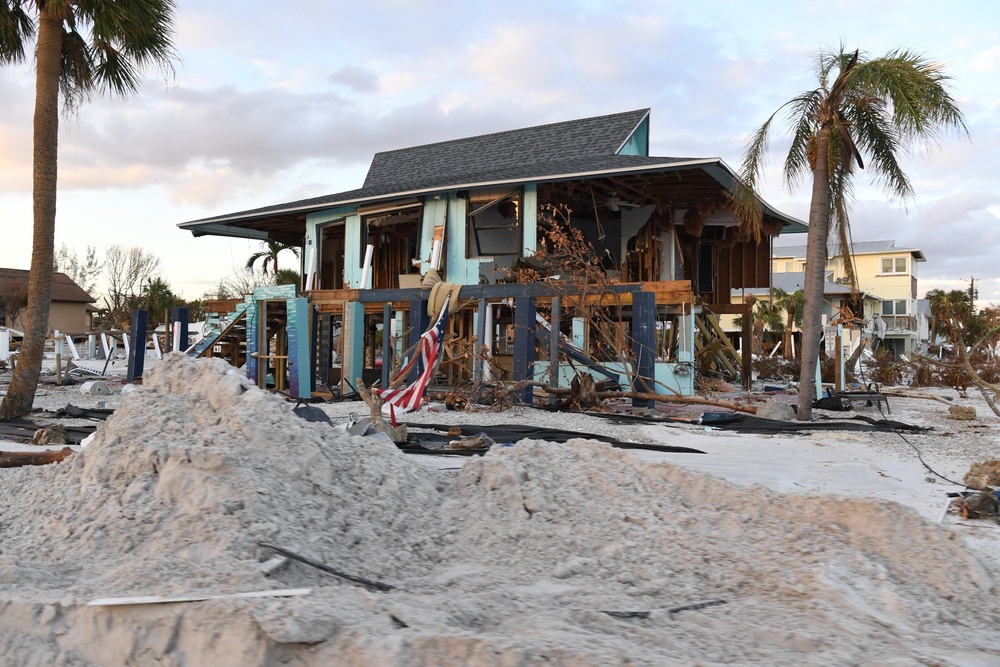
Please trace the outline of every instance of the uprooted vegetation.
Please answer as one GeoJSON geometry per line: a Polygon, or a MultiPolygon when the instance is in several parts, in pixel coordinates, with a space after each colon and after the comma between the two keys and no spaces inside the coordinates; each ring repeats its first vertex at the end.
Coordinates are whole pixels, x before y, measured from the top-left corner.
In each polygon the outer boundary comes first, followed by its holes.
{"type": "Polygon", "coordinates": [[[992,307],[977,310],[975,303],[976,292],[972,287],[967,291],[954,290],[948,293],[938,290],[928,293],[934,324],[930,339],[936,344],[931,347],[929,355],[922,355],[912,363],[914,386],[945,386],[954,388],[964,394],[971,386],[978,389],[995,415],[1000,416],[1000,409],[997,404],[1000,400],[1000,309],[992,307]]]}

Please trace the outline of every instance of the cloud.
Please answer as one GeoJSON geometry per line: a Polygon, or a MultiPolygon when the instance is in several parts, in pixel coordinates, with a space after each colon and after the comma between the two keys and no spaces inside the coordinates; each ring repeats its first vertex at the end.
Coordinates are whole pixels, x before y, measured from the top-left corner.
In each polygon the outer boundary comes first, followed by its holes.
{"type": "Polygon", "coordinates": [[[983,72],[993,72],[997,67],[997,63],[1000,62],[1000,46],[994,46],[978,53],[973,62],[973,66],[975,70],[983,72]]]}
{"type": "Polygon", "coordinates": [[[352,65],[345,65],[336,69],[327,76],[327,80],[334,84],[344,85],[352,92],[365,94],[375,92],[378,88],[378,82],[377,77],[374,72],[368,69],[352,65]]]}

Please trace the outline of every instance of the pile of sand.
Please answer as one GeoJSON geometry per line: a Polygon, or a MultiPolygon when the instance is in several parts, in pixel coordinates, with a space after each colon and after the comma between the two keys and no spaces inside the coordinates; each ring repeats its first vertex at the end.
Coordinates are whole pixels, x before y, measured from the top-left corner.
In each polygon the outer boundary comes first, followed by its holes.
{"type": "Polygon", "coordinates": [[[0,470],[0,653],[19,664],[249,665],[254,664],[600,665],[739,664],[990,664],[1000,659],[1000,644],[994,638],[1000,607],[994,596],[994,573],[947,530],[903,507],[866,501],[782,495],[757,488],[742,489],[665,464],[642,463],[626,453],[589,440],[556,444],[529,440],[466,462],[459,473],[443,475],[374,440],[354,438],[296,416],[287,402],[257,389],[224,362],[168,356],[139,391],[127,396],[84,451],[55,466],[0,470]],[[309,596],[129,607],[86,607],[93,597],[236,592],[312,586],[309,596]],[[258,541],[279,544],[341,569],[396,585],[392,592],[371,591],[295,562],[266,578],[258,565],[272,555],[258,541]],[[672,613],[670,608],[710,601],[714,606],[672,613]]]}

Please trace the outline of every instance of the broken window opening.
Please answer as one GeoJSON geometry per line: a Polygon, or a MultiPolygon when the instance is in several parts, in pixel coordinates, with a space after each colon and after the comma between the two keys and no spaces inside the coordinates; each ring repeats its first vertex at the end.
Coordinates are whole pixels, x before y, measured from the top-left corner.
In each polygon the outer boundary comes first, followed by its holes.
{"type": "Polygon", "coordinates": [[[372,281],[372,289],[392,289],[400,287],[400,275],[411,274],[414,270],[413,261],[418,255],[421,210],[418,206],[406,209],[380,213],[364,216],[361,220],[361,242],[358,266],[362,268],[368,245],[373,246],[371,271],[372,281]]]}
{"type": "Polygon", "coordinates": [[[467,258],[500,255],[519,255],[521,251],[522,196],[520,190],[487,189],[469,193],[467,201],[467,258]]]}
{"type": "Polygon", "coordinates": [[[343,289],[344,285],[345,224],[344,220],[339,220],[320,227],[319,289],[343,289]]]}

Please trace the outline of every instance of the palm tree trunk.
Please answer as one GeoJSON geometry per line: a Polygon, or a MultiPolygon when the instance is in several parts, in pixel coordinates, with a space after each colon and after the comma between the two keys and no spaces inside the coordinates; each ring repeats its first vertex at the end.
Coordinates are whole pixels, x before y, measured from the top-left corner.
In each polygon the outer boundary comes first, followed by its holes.
{"type": "Polygon", "coordinates": [[[33,238],[24,339],[18,355],[17,364],[7,393],[0,405],[0,419],[22,416],[31,411],[39,379],[48,327],[53,280],[54,232],[56,211],[57,179],[59,80],[63,32],[61,19],[51,14],[44,3],[39,3],[39,23],[37,36],[36,93],[33,127],[33,238]]]}
{"type": "Polygon", "coordinates": [[[809,222],[804,289],[803,317],[801,329],[801,357],[797,418],[804,421],[812,420],[812,406],[818,394],[815,379],[820,347],[824,279],[827,256],[827,240],[830,215],[829,194],[830,178],[829,165],[830,127],[826,124],[817,135],[817,147],[809,222]]]}
{"type": "Polygon", "coordinates": [[[789,310],[787,314],[785,330],[783,336],[783,355],[786,360],[792,360],[793,356],[791,348],[792,330],[794,323],[793,311],[789,310]]]}

